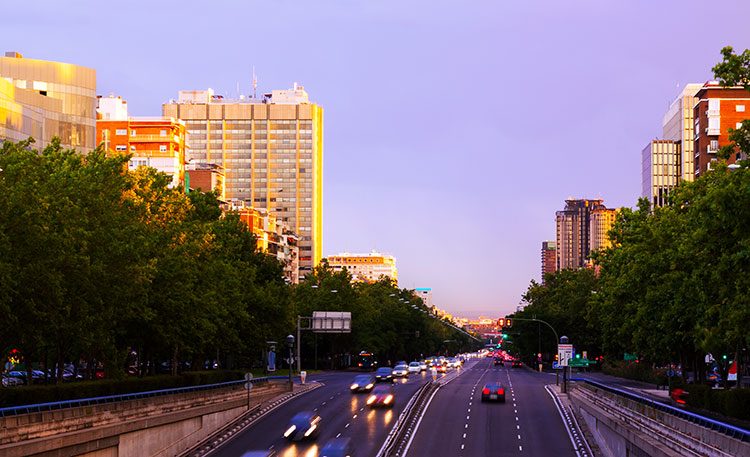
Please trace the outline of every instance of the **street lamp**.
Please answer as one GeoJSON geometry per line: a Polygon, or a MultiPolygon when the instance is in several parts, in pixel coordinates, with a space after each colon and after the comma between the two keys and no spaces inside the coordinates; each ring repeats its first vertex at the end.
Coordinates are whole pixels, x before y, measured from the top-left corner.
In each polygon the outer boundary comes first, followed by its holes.
{"type": "Polygon", "coordinates": [[[293,348],[295,340],[294,336],[290,334],[286,338],[289,350],[289,378],[290,386],[292,383],[292,375],[293,353],[293,348]]]}

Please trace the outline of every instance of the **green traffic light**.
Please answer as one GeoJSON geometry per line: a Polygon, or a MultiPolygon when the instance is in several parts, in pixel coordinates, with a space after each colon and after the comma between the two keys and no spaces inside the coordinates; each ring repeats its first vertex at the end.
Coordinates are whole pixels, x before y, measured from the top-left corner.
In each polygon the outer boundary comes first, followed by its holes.
{"type": "Polygon", "coordinates": [[[508,338],[508,334],[503,334],[502,337],[503,339],[507,339],[508,338]]]}
{"type": "Polygon", "coordinates": [[[576,359],[580,359],[580,354],[576,354],[576,359]]]}
{"type": "Polygon", "coordinates": [[[725,361],[727,359],[727,355],[723,355],[722,357],[725,361]]]}

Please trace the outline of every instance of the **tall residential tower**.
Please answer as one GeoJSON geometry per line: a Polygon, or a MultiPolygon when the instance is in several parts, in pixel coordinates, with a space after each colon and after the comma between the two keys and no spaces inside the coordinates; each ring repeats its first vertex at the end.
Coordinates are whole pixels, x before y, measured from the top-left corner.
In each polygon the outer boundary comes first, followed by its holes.
{"type": "Polygon", "coordinates": [[[557,258],[557,270],[568,268],[578,268],[586,266],[591,249],[590,241],[591,215],[594,210],[606,209],[603,204],[603,200],[567,199],[565,208],[561,211],[556,212],[556,236],[557,258]]]}
{"type": "Polygon", "coordinates": [[[299,235],[299,253],[300,279],[311,272],[321,259],[322,209],[323,108],[310,102],[303,87],[295,85],[291,90],[275,90],[261,98],[227,99],[210,91],[180,91],[178,100],[163,105],[163,116],[184,120],[187,130],[188,164],[208,163],[223,167],[226,197],[227,201],[242,200],[251,207],[269,210],[282,223],[299,235]]]}

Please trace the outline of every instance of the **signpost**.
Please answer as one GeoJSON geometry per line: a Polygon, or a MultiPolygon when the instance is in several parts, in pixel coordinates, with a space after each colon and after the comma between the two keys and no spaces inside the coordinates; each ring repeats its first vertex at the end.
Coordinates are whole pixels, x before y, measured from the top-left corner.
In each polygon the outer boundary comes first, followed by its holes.
{"type": "Polygon", "coordinates": [[[559,366],[565,367],[569,365],[569,361],[573,358],[573,344],[558,344],[558,356],[559,366]]]}
{"type": "Polygon", "coordinates": [[[306,371],[300,371],[301,383],[304,384],[305,384],[307,373],[306,371]]]}

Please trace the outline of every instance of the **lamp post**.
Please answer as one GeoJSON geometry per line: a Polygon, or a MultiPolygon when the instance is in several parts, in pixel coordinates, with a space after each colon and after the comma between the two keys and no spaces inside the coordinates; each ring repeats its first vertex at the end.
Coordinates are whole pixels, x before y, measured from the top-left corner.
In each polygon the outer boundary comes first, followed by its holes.
{"type": "Polygon", "coordinates": [[[290,334],[286,338],[289,350],[289,379],[290,387],[292,384],[292,375],[293,353],[293,348],[295,340],[294,336],[290,334]]]}

